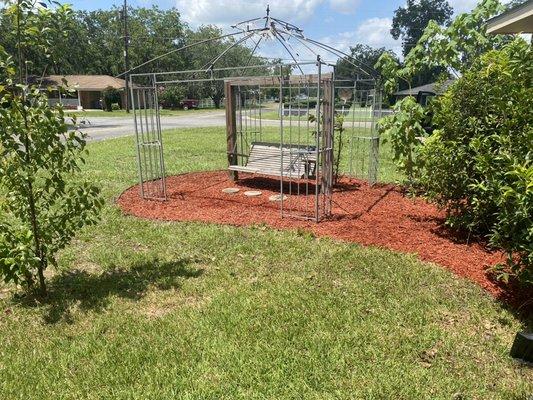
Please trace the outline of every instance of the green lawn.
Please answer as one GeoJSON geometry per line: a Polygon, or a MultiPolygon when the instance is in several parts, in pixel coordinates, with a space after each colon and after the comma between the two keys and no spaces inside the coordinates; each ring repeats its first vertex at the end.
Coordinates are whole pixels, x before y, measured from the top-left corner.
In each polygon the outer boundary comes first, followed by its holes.
{"type": "MultiPolygon", "coordinates": [[[[100,225],[83,230],[61,256],[59,271],[49,274],[51,295],[45,302],[13,295],[13,288],[0,286],[0,399],[448,399],[528,399],[533,393],[533,370],[514,363],[507,355],[514,335],[525,323],[474,284],[455,277],[441,267],[417,261],[415,256],[317,238],[300,231],[274,231],[261,225],[245,228],[195,223],[173,223],[151,222],[123,216],[112,201],[123,190],[137,181],[133,138],[124,138],[91,144],[89,160],[82,175],[102,185],[107,202],[100,225]]],[[[196,129],[164,133],[168,174],[225,167],[224,129],[196,129]]]]}
{"type": "MultiPolygon", "coordinates": [[[[365,122],[372,121],[371,110],[362,108],[356,108],[354,109],[346,109],[346,114],[344,115],[344,119],[345,123],[356,122],[365,122]]],[[[267,109],[262,112],[260,117],[259,113],[252,112],[251,115],[252,118],[259,118],[271,120],[280,120],[280,115],[279,108],[277,109],[267,109]]],[[[285,115],[284,119],[288,121],[290,118],[293,121],[308,121],[308,114],[300,116],[294,115],[291,116],[285,115]]],[[[310,114],[316,114],[314,109],[310,109],[310,114]]]]}

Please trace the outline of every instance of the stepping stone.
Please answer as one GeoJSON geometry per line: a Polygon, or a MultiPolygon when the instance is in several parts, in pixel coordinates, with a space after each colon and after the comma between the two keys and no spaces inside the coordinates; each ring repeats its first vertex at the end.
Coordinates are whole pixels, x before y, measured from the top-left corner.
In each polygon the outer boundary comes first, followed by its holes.
{"type": "Polygon", "coordinates": [[[288,196],[279,194],[275,194],[277,195],[272,195],[269,197],[269,201],[274,202],[278,202],[284,200],[286,200],[288,196]]]}
{"type": "Polygon", "coordinates": [[[226,188],[221,190],[223,191],[221,192],[228,194],[234,194],[239,192],[241,190],[238,188],[226,188]]]}
{"type": "Polygon", "coordinates": [[[244,192],[244,195],[250,197],[257,197],[262,195],[262,192],[260,191],[248,191],[244,192]]]}

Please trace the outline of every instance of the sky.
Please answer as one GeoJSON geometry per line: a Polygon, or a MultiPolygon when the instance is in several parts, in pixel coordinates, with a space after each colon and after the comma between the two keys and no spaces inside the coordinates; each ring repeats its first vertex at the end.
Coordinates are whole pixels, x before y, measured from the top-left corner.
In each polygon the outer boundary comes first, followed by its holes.
{"type": "MultiPolygon", "coordinates": [[[[233,23],[265,15],[266,7],[269,3],[272,16],[292,23],[303,29],[306,36],[327,43],[345,51],[354,43],[361,43],[376,47],[384,47],[401,54],[401,43],[392,39],[389,33],[394,12],[397,8],[405,4],[405,0],[254,0],[250,1],[244,0],[127,0],[130,5],[148,7],[155,4],[162,8],[176,7],[184,19],[192,28],[204,24],[215,24],[228,31],[233,23]]],[[[101,8],[105,9],[114,6],[122,6],[123,0],[70,0],[74,8],[91,10],[101,8]]],[[[448,0],[456,12],[470,11],[478,0],[448,0]]],[[[260,54],[280,58],[284,50],[280,46],[272,47],[267,44],[260,49],[260,54]]],[[[305,49],[299,48],[298,52],[305,53],[305,49]]]]}

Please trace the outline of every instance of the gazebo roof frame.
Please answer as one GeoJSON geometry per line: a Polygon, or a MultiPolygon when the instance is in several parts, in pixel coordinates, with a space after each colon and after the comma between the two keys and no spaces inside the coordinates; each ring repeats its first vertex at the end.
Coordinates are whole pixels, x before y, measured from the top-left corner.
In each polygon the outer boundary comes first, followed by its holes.
{"type": "Polygon", "coordinates": [[[326,64],[331,64],[326,62],[320,53],[322,51],[340,58],[356,68],[362,75],[371,80],[376,80],[380,74],[373,68],[341,50],[305,36],[302,29],[288,22],[270,16],[270,10],[268,6],[266,16],[255,18],[240,22],[230,26],[237,31],[188,44],[148,60],[116,76],[149,76],[191,73],[211,73],[217,71],[225,71],[237,69],[265,67],[265,65],[255,66],[248,65],[220,68],[216,68],[216,64],[232,49],[239,45],[246,44],[250,39],[254,44],[248,63],[255,57],[265,59],[267,58],[256,54],[265,38],[272,38],[282,45],[283,50],[289,55],[292,62],[282,64],[297,67],[304,76],[301,66],[315,64],[319,60],[326,64]],[[171,54],[189,49],[199,45],[238,36],[243,35],[205,65],[203,69],[184,71],[134,73],[139,69],[171,54]],[[289,40],[293,39],[317,57],[315,61],[299,60],[300,56],[289,40]],[[254,28],[250,25],[261,20],[265,21],[264,26],[254,28]]]}

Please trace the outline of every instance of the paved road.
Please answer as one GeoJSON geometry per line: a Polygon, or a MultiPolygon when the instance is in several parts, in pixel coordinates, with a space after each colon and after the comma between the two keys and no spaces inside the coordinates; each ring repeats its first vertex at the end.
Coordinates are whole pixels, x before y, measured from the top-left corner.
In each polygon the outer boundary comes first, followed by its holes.
{"type": "MultiPolygon", "coordinates": [[[[93,117],[89,116],[79,124],[79,129],[86,133],[89,141],[97,141],[126,136],[134,135],[134,127],[133,116],[129,117],[93,117]]],[[[220,111],[206,112],[197,113],[191,112],[191,115],[169,116],[161,116],[161,126],[163,130],[179,128],[210,127],[218,126],[223,127],[226,123],[224,110],[220,111]]],[[[262,126],[279,126],[279,121],[273,120],[262,120],[262,126]]],[[[366,122],[358,122],[357,125],[361,127],[370,127],[370,123],[366,122]]],[[[345,124],[347,128],[351,126],[351,123],[347,122],[345,124]]],[[[252,125],[255,122],[249,120],[252,125]]]]}
{"type": "MultiPolygon", "coordinates": [[[[79,129],[88,134],[88,141],[97,141],[120,137],[133,135],[135,131],[134,128],[133,115],[129,117],[93,117],[89,116],[79,124],[79,129]]],[[[220,111],[206,112],[197,113],[191,112],[191,115],[169,116],[161,116],[161,126],[162,130],[181,128],[208,127],[213,127],[217,126],[224,127],[226,123],[224,110],[220,111]]],[[[263,120],[262,126],[279,126],[279,121],[273,120],[269,121],[263,120]]]]}
{"type": "MultiPolygon", "coordinates": [[[[79,129],[88,134],[88,140],[96,141],[125,136],[134,135],[134,127],[133,116],[129,117],[93,117],[89,116],[79,124],[79,129]]],[[[161,116],[161,122],[162,130],[178,128],[200,127],[225,126],[225,116],[224,111],[212,111],[214,112],[191,113],[191,115],[175,116],[161,116]]]]}

